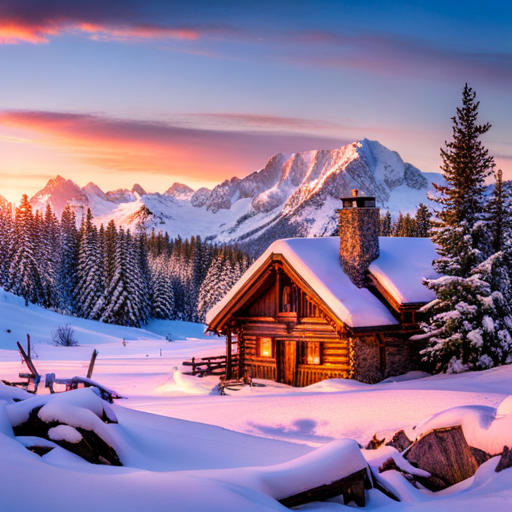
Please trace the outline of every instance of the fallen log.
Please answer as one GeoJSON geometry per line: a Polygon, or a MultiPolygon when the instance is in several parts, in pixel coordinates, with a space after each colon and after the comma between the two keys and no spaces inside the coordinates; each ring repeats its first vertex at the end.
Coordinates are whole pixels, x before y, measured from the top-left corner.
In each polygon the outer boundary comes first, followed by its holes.
{"type": "Polygon", "coordinates": [[[324,501],[342,495],[345,504],[352,502],[361,507],[365,507],[365,488],[371,488],[371,483],[368,477],[367,469],[362,469],[348,476],[330,483],[307,490],[283,499],[277,500],[283,505],[289,508],[295,507],[317,501],[324,501]]]}

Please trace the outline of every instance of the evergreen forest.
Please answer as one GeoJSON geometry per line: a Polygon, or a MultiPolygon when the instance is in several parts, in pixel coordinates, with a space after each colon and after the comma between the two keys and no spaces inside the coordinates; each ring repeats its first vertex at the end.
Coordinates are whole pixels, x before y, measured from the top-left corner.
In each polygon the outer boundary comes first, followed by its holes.
{"type": "Polygon", "coordinates": [[[152,318],[203,322],[207,311],[224,296],[250,265],[250,259],[236,247],[215,245],[204,241],[199,237],[170,239],[166,234],[152,232],[148,234],[142,222],[134,233],[117,226],[113,220],[105,227],[96,228],[90,208],[84,213],[78,228],[75,211],[67,205],[59,221],[49,204],[43,216],[38,210],[34,213],[28,198],[25,194],[17,208],[6,202],[0,203],[0,284],[4,289],[24,298],[26,304],[32,303],[67,314],[114,324],[139,327],[145,324],[152,318]]]}

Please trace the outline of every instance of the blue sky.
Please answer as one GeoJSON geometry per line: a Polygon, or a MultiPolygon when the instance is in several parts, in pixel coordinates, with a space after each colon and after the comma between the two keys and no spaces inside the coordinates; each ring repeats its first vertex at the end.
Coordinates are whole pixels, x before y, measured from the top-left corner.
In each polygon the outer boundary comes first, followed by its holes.
{"type": "Polygon", "coordinates": [[[184,2],[121,0],[110,1],[2,0],[0,7],[0,194],[14,200],[23,193],[32,194],[58,173],[83,185],[92,180],[103,188],[129,187],[136,181],[149,190],[164,191],[176,180],[194,187],[211,186],[234,175],[243,176],[262,167],[273,153],[333,148],[365,137],[376,139],[424,171],[439,170],[439,149],[451,135],[451,122],[465,82],[475,89],[481,102],[480,120],[494,125],[484,140],[508,179],[512,177],[512,1],[504,2],[408,2],[282,1],[276,2],[190,1],[184,2]]]}

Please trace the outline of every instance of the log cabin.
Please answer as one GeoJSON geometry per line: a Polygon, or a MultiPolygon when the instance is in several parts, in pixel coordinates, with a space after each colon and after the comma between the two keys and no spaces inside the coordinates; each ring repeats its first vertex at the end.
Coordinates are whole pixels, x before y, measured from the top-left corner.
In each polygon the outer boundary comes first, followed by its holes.
{"type": "Polygon", "coordinates": [[[346,378],[371,383],[418,368],[421,345],[408,339],[419,331],[420,308],[435,298],[434,293],[422,284],[424,279],[438,277],[431,264],[437,256],[432,240],[421,238],[393,238],[379,237],[380,212],[373,197],[361,197],[354,190],[352,197],[342,199],[342,206],[339,210],[339,237],[285,239],[274,242],[221,301],[207,313],[208,331],[226,336],[226,377],[268,379],[294,386],[306,386],[325,379],[346,378]]]}

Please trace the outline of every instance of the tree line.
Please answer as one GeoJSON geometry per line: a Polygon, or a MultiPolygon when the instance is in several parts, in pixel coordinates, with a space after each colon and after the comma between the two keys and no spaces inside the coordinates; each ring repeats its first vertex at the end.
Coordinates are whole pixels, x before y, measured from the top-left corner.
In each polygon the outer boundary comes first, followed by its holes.
{"type": "Polygon", "coordinates": [[[154,232],[147,234],[142,221],[134,233],[117,226],[113,219],[107,226],[96,227],[90,208],[84,213],[78,229],[75,210],[67,205],[59,221],[49,204],[44,214],[38,211],[34,212],[25,194],[15,210],[7,201],[0,204],[0,284],[4,289],[24,298],[26,304],[32,303],[67,314],[114,324],[140,327],[153,318],[182,320],[195,322],[204,321],[206,312],[220,300],[241,276],[251,262],[237,247],[210,244],[198,237],[170,239],[168,235],[154,232]]]}
{"type": "Polygon", "coordinates": [[[400,211],[398,217],[393,218],[389,211],[385,214],[381,214],[380,219],[380,236],[391,237],[416,237],[425,238],[430,237],[432,226],[432,213],[426,205],[420,203],[414,216],[409,213],[404,214],[400,211]]]}

